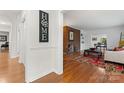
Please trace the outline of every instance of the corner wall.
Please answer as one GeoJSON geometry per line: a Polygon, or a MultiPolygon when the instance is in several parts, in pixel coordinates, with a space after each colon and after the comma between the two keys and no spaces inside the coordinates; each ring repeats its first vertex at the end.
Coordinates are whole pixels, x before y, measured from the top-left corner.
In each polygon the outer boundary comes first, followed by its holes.
{"type": "Polygon", "coordinates": [[[63,57],[62,52],[61,54],[61,49],[58,48],[60,44],[59,45],[58,40],[61,40],[61,38],[59,39],[60,34],[59,34],[61,30],[61,27],[59,22],[61,21],[60,18],[60,12],[56,10],[49,10],[44,12],[50,13],[49,14],[49,42],[47,43],[39,43],[39,11],[37,10],[33,10],[35,11],[27,11],[26,16],[26,24],[25,26],[27,30],[26,35],[26,39],[28,39],[24,42],[26,42],[26,51],[25,68],[25,74],[26,82],[32,82],[32,81],[42,77],[43,76],[48,74],[52,72],[61,73],[63,72],[63,61],[62,59],[57,59],[60,57],[61,58],[63,57]],[[60,54],[62,55],[58,55],[60,54]]]}
{"type": "Polygon", "coordinates": [[[9,52],[10,58],[16,58],[18,56],[17,51],[17,25],[16,21],[13,21],[11,27],[10,33],[9,44],[9,52]]]}

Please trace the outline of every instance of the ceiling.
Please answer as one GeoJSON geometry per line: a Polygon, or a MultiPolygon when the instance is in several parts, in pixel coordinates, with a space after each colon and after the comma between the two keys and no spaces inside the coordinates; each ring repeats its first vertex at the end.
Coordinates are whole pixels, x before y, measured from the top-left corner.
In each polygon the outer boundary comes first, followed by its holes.
{"type": "Polygon", "coordinates": [[[11,21],[15,19],[17,15],[21,13],[21,10],[0,10],[0,25],[10,25],[11,21]]]}
{"type": "Polygon", "coordinates": [[[67,25],[75,27],[81,29],[95,29],[106,28],[110,27],[123,26],[124,24],[124,10],[65,10],[64,13],[64,25],[67,25]]]}

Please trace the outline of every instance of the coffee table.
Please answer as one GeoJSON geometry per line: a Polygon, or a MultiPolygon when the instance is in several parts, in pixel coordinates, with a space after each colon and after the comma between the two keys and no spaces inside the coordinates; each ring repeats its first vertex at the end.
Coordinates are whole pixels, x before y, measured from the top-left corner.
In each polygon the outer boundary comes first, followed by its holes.
{"type": "Polygon", "coordinates": [[[89,49],[85,50],[84,51],[84,56],[96,54],[98,58],[98,59],[102,56],[102,52],[98,50],[94,50],[89,49]]]}

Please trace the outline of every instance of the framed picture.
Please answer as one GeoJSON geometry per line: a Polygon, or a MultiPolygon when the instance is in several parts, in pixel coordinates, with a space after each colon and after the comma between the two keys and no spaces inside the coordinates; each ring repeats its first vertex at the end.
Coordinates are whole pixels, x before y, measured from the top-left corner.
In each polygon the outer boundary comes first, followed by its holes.
{"type": "Polygon", "coordinates": [[[39,13],[39,42],[48,42],[49,40],[49,14],[40,10],[39,13]]]}
{"type": "Polygon", "coordinates": [[[97,37],[92,37],[92,41],[97,41],[97,37]]]}
{"type": "Polygon", "coordinates": [[[0,35],[0,41],[3,42],[7,41],[7,36],[5,35],[0,35]]]}
{"type": "Polygon", "coordinates": [[[82,44],[84,44],[84,41],[82,41],[82,44]]]}
{"type": "Polygon", "coordinates": [[[71,31],[69,34],[69,40],[74,40],[74,32],[71,31]]]}

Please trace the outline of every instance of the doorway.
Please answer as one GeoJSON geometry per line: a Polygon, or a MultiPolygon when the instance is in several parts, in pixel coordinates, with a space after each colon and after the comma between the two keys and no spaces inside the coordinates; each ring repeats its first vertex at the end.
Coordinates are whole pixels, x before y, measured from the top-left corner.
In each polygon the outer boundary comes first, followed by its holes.
{"type": "Polygon", "coordinates": [[[9,52],[9,32],[7,31],[0,31],[0,52],[9,52]]]}
{"type": "Polygon", "coordinates": [[[25,72],[24,65],[21,63],[19,63],[19,38],[20,34],[18,30],[18,25],[20,22],[21,11],[20,10],[14,11],[16,10],[0,10],[0,83],[14,83],[19,82],[17,83],[25,82],[25,72]]]}

